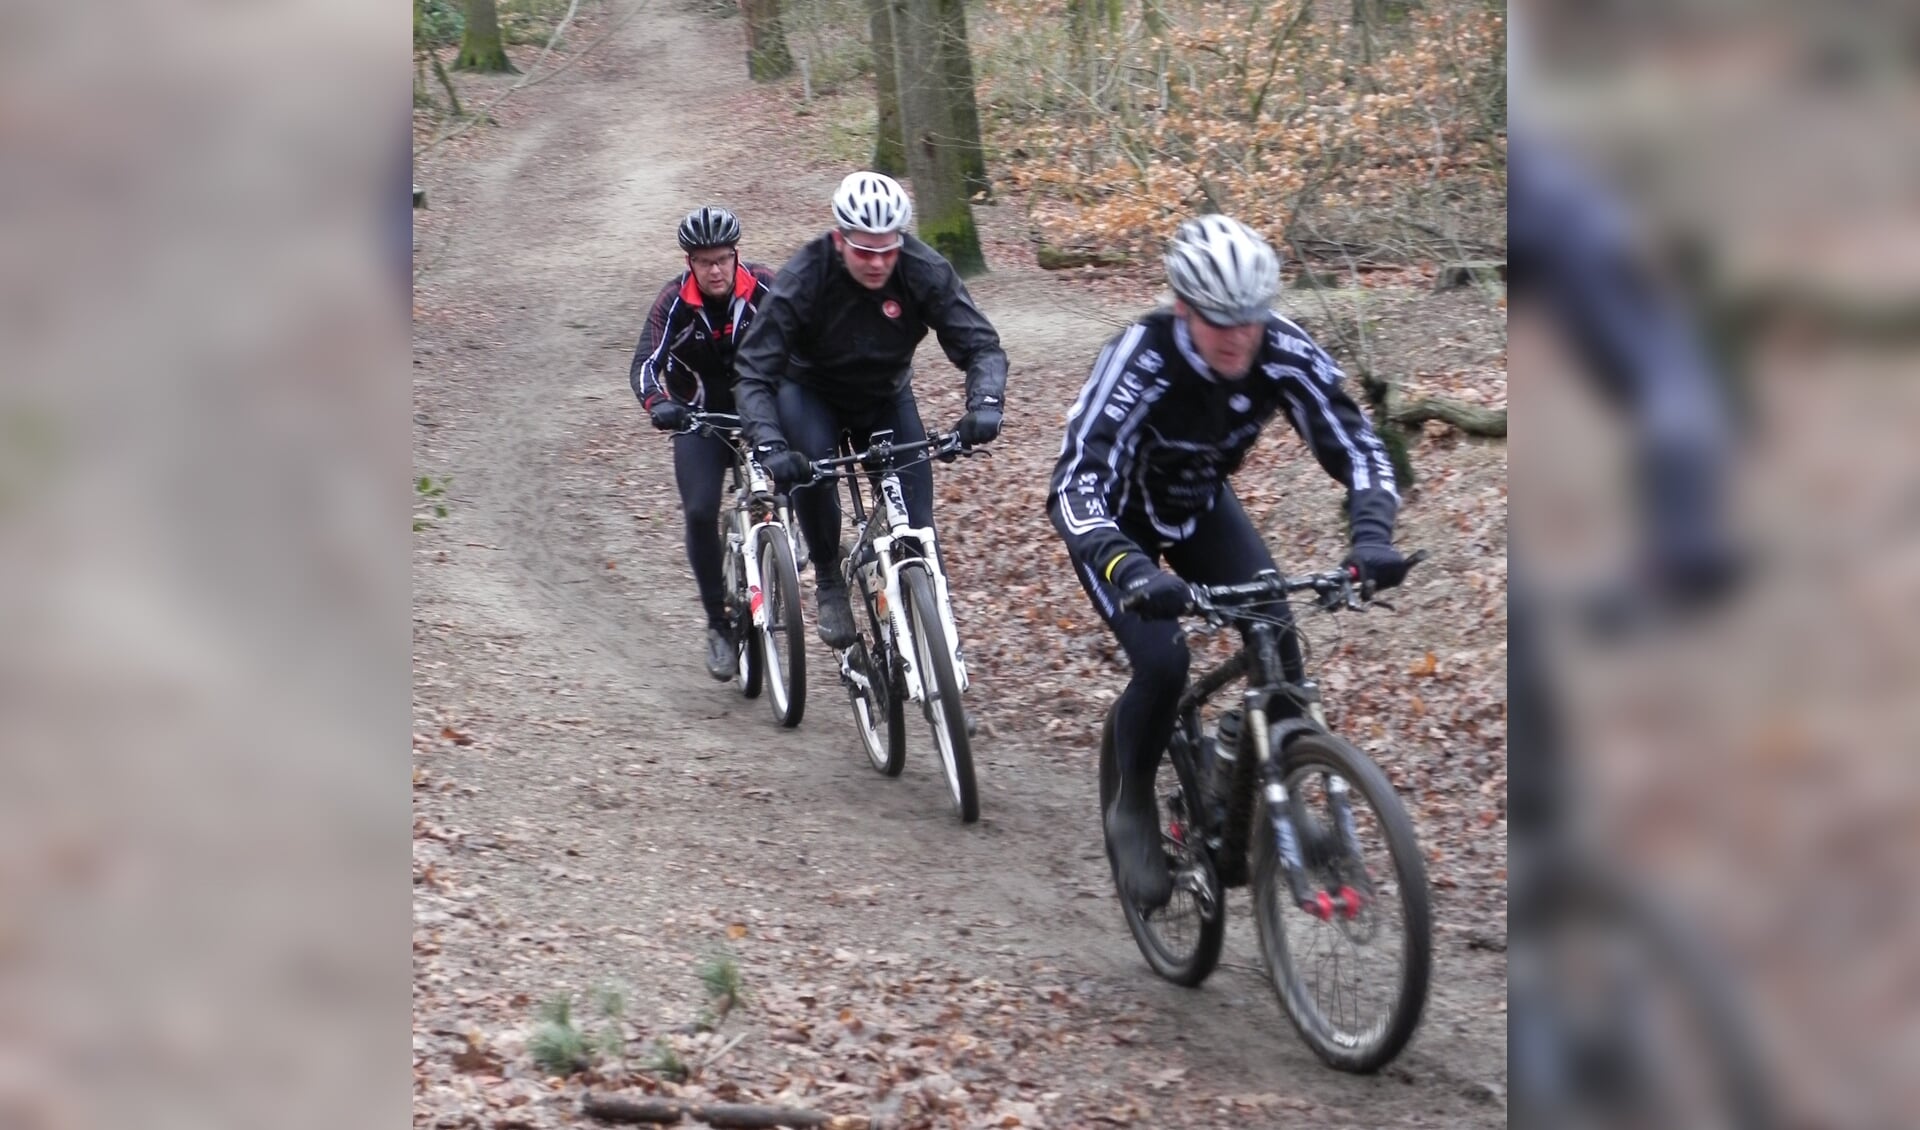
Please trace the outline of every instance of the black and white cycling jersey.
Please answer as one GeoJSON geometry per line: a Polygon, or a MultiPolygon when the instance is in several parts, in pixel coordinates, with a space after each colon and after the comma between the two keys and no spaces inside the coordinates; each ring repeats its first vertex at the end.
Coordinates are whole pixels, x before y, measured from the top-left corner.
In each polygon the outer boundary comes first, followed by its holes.
{"type": "Polygon", "coordinates": [[[1150,556],[1189,537],[1273,416],[1283,409],[1326,471],[1348,487],[1355,532],[1371,527],[1389,537],[1399,501],[1389,457],[1364,414],[1340,386],[1343,375],[1334,360],[1295,324],[1277,314],[1271,314],[1259,354],[1246,378],[1231,381],[1215,375],[1197,353],[1185,325],[1169,310],[1157,310],[1107,343],[1069,413],[1067,432],[1050,486],[1048,510],[1076,562],[1103,572],[1128,552],[1147,551],[1150,556]],[[1120,530],[1122,525],[1133,531],[1151,530],[1159,545],[1139,546],[1120,530]]]}

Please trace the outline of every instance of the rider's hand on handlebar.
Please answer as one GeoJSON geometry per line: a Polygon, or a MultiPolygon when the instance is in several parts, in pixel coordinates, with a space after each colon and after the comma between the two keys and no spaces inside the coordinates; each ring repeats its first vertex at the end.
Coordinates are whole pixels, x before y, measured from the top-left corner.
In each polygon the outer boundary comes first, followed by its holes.
{"type": "Polygon", "coordinates": [[[996,407],[982,406],[966,413],[956,425],[954,430],[962,442],[968,446],[988,443],[997,437],[1002,425],[1002,412],[996,407]]]}
{"type": "Polygon", "coordinates": [[[814,476],[811,462],[804,454],[788,449],[784,443],[769,443],[761,446],[756,453],[756,458],[776,485],[786,488],[811,482],[814,476]]]}
{"type": "Polygon", "coordinates": [[[1354,544],[1343,564],[1359,585],[1363,593],[1370,595],[1374,592],[1395,587],[1405,579],[1413,562],[1389,543],[1369,541],[1354,544]]]}
{"type": "Polygon", "coordinates": [[[649,411],[652,424],[655,428],[665,431],[680,431],[685,429],[692,423],[692,412],[684,405],[670,399],[663,399],[654,405],[649,411]]]}
{"type": "Polygon", "coordinates": [[[1177,576],[1166,571],[1149,566],[1135,572],[1123,585],[1122,609],[1136,612],[1147,619],[1175,619],[1191,607],[1193,596],[1191,587],[1177,576]]]}

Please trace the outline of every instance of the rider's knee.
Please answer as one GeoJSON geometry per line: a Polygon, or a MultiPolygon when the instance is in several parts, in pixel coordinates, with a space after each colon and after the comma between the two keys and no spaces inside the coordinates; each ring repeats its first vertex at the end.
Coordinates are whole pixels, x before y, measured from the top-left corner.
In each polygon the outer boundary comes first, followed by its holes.
{"type": "Polygon", "coordinates": [[[1172,693],[1176,695],[1185,687],[1191,662],[1190,652],[1183,641],[1167,647],[1156,648],[1137,656],[1134,663],[1133,682],[1144,690],[1159,694],[1172,693]]]}

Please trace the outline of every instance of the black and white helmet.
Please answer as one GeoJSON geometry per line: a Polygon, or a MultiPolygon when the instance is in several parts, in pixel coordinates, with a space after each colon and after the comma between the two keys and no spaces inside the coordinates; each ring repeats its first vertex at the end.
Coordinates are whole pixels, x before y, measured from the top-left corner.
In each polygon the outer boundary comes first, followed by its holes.
{"type": "Polygon", "coordinates": [[[702,248],[735,246],[740,240],[741,228],[737,217],[727,209],[716,206],[704,206],[689,213],[678,227],[678,241],[683,250],[690,252],[702,248]]]}
{"type": "Polygon", "coordinates": [[[831,199],[834,223],[841,229],[879,235],[905,232],[911,220],[912,204],[902,186],[890,176],[872,172],[856,172],[845,177],[831,199]]]}
{"type": "Polygon", "coordinates": [[[1240,222],[1221,215],[1206,215],[1180,224],[1163,258],[1172,291],[1209,322],[1222,325],[1240,325],[1264,320],[1280,288],[1278,255],[1262,237],[1240,222]]]}

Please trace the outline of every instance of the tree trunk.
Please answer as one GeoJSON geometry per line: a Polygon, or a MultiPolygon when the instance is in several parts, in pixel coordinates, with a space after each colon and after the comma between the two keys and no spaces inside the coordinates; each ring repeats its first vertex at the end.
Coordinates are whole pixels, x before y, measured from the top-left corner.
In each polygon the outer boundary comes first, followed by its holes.
{"type": "Polygon", "coordinates": [[[1169,68],[1170,50],[1161,38],[1165,35],[1167,23],[1161,0],[1142,0],[1142,17],[1143,29],[1148,39],[1162,41],[1153,51],[1156,100],[1157,107],[1165,110],[1170,100],[1169,68]]]}
{"type": "Polygon", "coordinates": [[[780,0],[739,0],[740,11],[746,26],[749,76],[753,81],[770,81],[792,74],[794,63],[786,41],[780,0]]]}
{"type": "Polygon", "coordinates": [[[876,82],[876,133],[872,164],[873,170],[897,177],[906,175],[906,167],[902,141],[903,136],[892,18],[889,0],[867,0],[870,20],[870,35],[876,82]]]}
{"type": "Polygon", "coordinates": [[[436,52],[430,52],[429,56],[433,70],[447,92],[450,112],[455,119],[466,116],[458,97],[456,89],[450,77],[441,63],[436,52]]]}
{"type": "Polygon", "coordinates": [[[913,186],[919,237],[946,257],[964,277],[981,273],[986,269],[969,203],[965,170],[957,140],[956,117],[941,64],[939,0],[890,0],[894,28],[906,163],[913,186]]]}
{"type": "Polygon", "coordinates": [[[467,0],[465,28],[454,66],[455,70],[504,73],[519,73],[505,52],[497,15],[496,0],[467,0]]]}
{"type": "Polygon", "coordinates": [[[991,189],[986,172],[970,45],[963,0],[937,0],[942,32],[939,40],[942,69],[956,129],[955,140],[969,192],[984,192],[991,189]]]}
{"type": "Polygon", "coordinates": [[[1067,0],[1071,82],[1083,84],[1087,97],[1091,98],[1097,85],[1094,58],[1096,18],[1093,11],[1094,0],[1067,0]]]}

